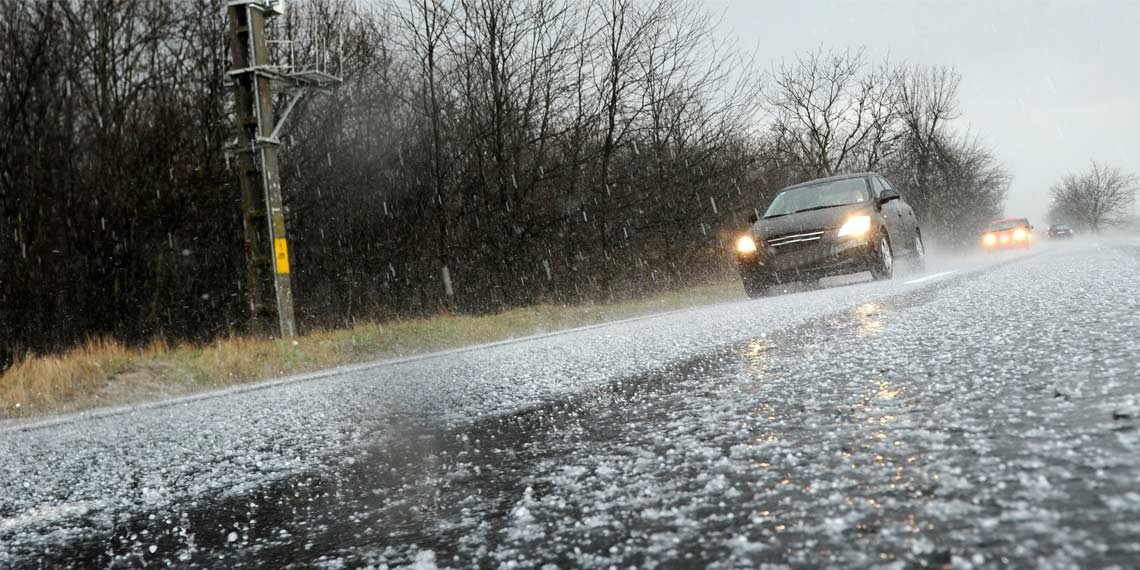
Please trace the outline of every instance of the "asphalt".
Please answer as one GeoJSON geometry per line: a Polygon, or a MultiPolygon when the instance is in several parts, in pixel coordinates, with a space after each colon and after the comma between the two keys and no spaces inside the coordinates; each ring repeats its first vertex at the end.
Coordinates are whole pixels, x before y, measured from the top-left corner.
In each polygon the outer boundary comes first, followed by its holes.
{"type": "Polygon", "coordinates": [[[1140,556],[1140,241],[1073,242],[1023,253],[932,259],[925,272],[694,309],[430,357],[369,365],[145,407],[0,426],[0,567],[131,567],[154,564],[190,567],[675,567],[679,566],[1132,567],[1140,556]]]}

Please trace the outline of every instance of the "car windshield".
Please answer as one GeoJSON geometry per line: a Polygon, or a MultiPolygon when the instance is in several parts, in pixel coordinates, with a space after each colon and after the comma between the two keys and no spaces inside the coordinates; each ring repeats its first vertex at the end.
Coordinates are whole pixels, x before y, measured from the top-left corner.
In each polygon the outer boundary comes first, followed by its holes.
{"type": "Polygon", "coordinates": [[[1055,225],[1051,228],[1054,230],[1066,230],[1070,229],[1069,226],[1065,225],[1055,225]]]}
{"type": "Polygon", "coordinates": [[[1021,226],[1021,222],[1017,220],[1007,220],[1005,221],[993,222],[989,227],[989,231],[1001,231],[1010,230],[1021,226]]]}
{"type": "Polygon", "coordinates": [[[865,178],[849,178],[819,183],[812,185],[787,189],[781,192],[776,196],[764,215],[766,219],[800,212],[867,202],[870,197],[865,178]]]}

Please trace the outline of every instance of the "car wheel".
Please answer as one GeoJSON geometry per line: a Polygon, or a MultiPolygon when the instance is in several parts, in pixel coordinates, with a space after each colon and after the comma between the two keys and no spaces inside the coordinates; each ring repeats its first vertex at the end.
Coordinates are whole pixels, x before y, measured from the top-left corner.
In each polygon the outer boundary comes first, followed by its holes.
{"type": "Polygon", "coordinates": [[[911,262],[912,267],[918,270],[921,270],[925,268],[926,256],[924,242],[920,233],[916,232],[913,247],[913,256],[911,262]]]}
{"type": "Polygon", "coordinates": [[[870,271],[874,280],[887,280],[893,278],[894,260],[893,251],[889,240],[886,234],[880,234],[872,256],[870,271]]]}
{"type": "Polygon", "coordinates": [[[744,289],[747,296],[752,299],[760,298],[766,296],[769,288],[769,284],[767,280],[757,277],[745,277],[743,280],[744,289]]]}

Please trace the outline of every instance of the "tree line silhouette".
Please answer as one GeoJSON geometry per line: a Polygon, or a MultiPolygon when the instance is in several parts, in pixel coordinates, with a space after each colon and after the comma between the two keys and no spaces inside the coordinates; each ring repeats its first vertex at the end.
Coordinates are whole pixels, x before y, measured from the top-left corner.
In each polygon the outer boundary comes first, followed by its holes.
{"type": "MultiPolygon", "coordinates": [[[[913,205],[930,238],[964,244],[1000,209],[1010,178],[993,153],[969,133],[957,130],[959,74],[949,68],[873,60],[860,50],[815,50],[765,65],[719,34],[716,14],[691,0],[296,0],[271,27],[275,62],[296,69],[321,69],[345,79],[333,93],[302,99],[285,131],[281,162],[301,330],[446,311],[481,313],[540,302],[573,303],[622,299],[732,274],[728,245],[774,192],[788,184],[840,172],[872,169],[888,177],[913,205]]],[[[230,145],[234,130],[224,7],[212,0],[163,3],[141,0],[0,0],[0,297],[0,369],[25,351],[50,351],[102,334],[137,343],[156,337],[199,340],[244,331],[242,225],[230,145]]]]}

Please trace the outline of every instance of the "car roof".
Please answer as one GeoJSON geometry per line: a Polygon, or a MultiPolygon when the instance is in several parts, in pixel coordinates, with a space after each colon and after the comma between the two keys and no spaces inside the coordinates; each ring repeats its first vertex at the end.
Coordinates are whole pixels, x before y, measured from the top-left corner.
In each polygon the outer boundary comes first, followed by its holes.
{"type": "Polygon", "coordinates": [[[828,177],[819,178],[806,181],[785,187],[780,191],[783,191],[806,186],[809,186],[825,182],[855,178],[864,178],[878,175],[872,172],[862,172],[858,173],[852,173],[836,175],[828,177]]]}

